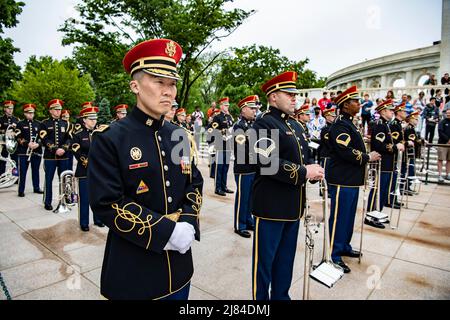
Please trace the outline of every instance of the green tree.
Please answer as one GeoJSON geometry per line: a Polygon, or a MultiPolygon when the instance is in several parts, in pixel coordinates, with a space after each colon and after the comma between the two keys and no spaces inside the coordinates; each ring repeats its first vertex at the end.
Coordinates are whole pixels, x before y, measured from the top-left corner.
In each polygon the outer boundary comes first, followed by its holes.
{"type": "Polygon", "coordinates": [[[293,61],[286,57],[281,55],[279,50],[271,47],[253,45],[241,48],[232,48],[231,52],[221,61],[221,67],[220,72],[216,78],[217,91],[223,95],[241,92],[242,96],[233,97],[236,102],[245,97],[245,94],[258,94],[264,103],[266,99],[264,94],[261,89],[261,85],[267,81],[270,77],[285,71],[296,71],[299,77],[297,82],[298,88],[309,88],[322,86],[323,79],[317,79],[316,73],[310,70],[305,68],[309,60],[308,58],[298,61],[293,61]],[[230,87],[239,89],[230,91],[230,87]]]}
{"type": "Polygon", "coordinates": [[[20,49],[14,47],[12,39],[8,38],[4,38],[1,36],[4,32],[3,28],[11,28],[16,26],[18,22],[17,17],[22,11],[22,7],[26,4],[22,2],[11,0],[1,0],[0,3],[0,98],[7,98],[6,94],[6,90],[11,87],[13,81],[19,79],[20,79],[20,67],[15,64],[13,56],[15,52],[20,52],[20,49]]]}
{"type": "Polygon", "coordinates": [[[99,104],[98,123],[101,124],[109,124],[111,120],[112,117],[110,107],[110,103],[107,98],[103,98],[100,102],[99,104]]]}
{"type": "Polygon", "coordinates": [[[36,116],[40,120],[48,115],[46,107],[49,101],[56,98],[61,99],[65,102],[64,108],[70,110],[72,114],[78,114],[81,108],[81,104],[85,102],[94,100],[95,96],[94,92],[90,84],[92,78],[87,74],[83,75],[76,69],[68,67],[70,63],[66,61],[57,61],[47,56],[39,58],[32,56],[26,65],[22,80],[15,82],[8,93],[15,100],[19,102],[19,105],[26,103],[34,103],[37,105],[36,116]]]}
{"type": "MultiPolygon", "coordinates": [[[[124,71],[116,71],[124,54],[129,47],[145,39],[154,38],[168,38],[173,39],[181,45],[184,51],[183,57],[180,63],[182,81],[179,89],[178,100],[180,104],[186,105],[189,99],[190,92],[194,84],[201,76],[216,60],[220,54],[211,57],[209,61],[200,61],[202,54],[216,41],[228,36],[241,25],[246,18],[254,12],[239,9],[225,10],[224,5],[234,0],[133,0],[84,0],[77,8],[80,15],[80,19],[69,18],[60,29],[65,35],[63,39],[63,45],[77,44],[80,51],[93,49],[98,58],[108,62],[109,55],[114,58],[115,63],[86,64],[86,70],[93,75],[96,89],[100,88],[101,76],[97,77],[92,69],[96,69],[109,76],[124,71]],[[101,67],[108,64],[112,71],[101,67]]],[[[109,86],[103,89],[111,90],[109,86]]]]}

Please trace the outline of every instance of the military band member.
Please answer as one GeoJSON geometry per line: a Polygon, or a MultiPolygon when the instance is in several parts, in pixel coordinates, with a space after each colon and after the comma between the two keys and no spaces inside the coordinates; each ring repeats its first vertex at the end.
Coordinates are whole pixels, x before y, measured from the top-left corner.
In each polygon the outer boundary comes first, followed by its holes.
{"type": "Polygon", "coordinates": [[[367,153],[362,135],[353,122],[354,117],[360,110],[360,98],[358,94],[356,86],[352,86],[336,97],[335,102],[340,110],[339,115],[336,120],[331,126],[329,130],[330,160],[328,168],[327,176],[331,200],[330,217],[329,222],[331,255],[333,262],[342,267],[345,273],[349,273],[351,270],[342,259],[343,255],[354,258],[359,257],[360,252],[352,249],[350,242],[352,237],[357,206],[360,186],[364,185],[366,163],[380,159],[380,155],[374,151],[367,153]]]}
{"type": "Polygon", "coordinates": [[[60,119],[61,112],[64,102],[59,99],[52,99],[47,105],[51,117],[46,119],[41,122],[41,127],[39,135],[44,147],[44,163],[45,179],[44,200],[45,210],[53,210],[52,204],[52,183],[56,169],[59,177],[63,171],[67,170],[67,158],[66,153],[70,146],[69,138],[68,125],[67,121],[60,119]]]}
{"type": "Polygon", "coordinates": [[[336,118],[336,108],[327,108],[329,109],[324,109],[323,114],[326,120],[326,125],[322,129],[320,133],[320,145],[319,152],[321,161],[320,162],[321,166],[325,169],[325,177],[326,177],[328,169],[330,157],[330,150],[329,131],[336,118]]]}
{"type": "Polygon", "coordinates": [[[175,99],[172,103],[172,107],[171,108],[164,116],[165,121],[170,122],[168,123],[177,124],[174,121],[175,114],[177,109],[178,109],[178,104],[175,99]]]}
{"type": "Polygon", "coordinates": [[[41,125],[39,121],[34,120],[36,105],[34,104],[24,104],[23,109],[25,119],[19,122],[17,125],[18,157],[19,162],[18,166],[19,172],[19,180],[18,197],[24,197],[26,178],[29,163],[31,164],[32,180],[34,193],[43,194],[43,192],[40,188],[40,181],[39,174],[42,152],[42,144],[39,135],[39,131],[41,125]]]}
{"type": "Polygon", "coordinates": [[[120,104],[114,107],[115,113],[116,113],[115,118],[113,121],[118,121],[126,117],[127,115],[127,109],[130,107],[126,104],[120,104]]]}
{"type": "Polygon", "coordinates": [[[304,150],[308,149],[300,124],[293,118],[298,91],[296,87],[297,73],[289,71],[279,75],[268,81],[261,87],[268,97],[269,108],[261,117],[256,120],[253,128],[257,136],[257,140],[253,145],[253,150],[257,165],[252,200],[252,213],[256,219],[253,245],[252,274],[253,299],[260,300],[289,300],[289,290],[291,285],[294,260],[297,247],[297,242],[300,219],[303,215],[305,202],[305,184],[307,179],[318,180],[323,178],[323,169],[317,164],[309,165],[304,150]]]}
{"type": "Polygon", "coordinates": [[[295,111],[295,117],[300,124],[302,130],[302,134],[308,145],[307,151],[304,152],[307,153],[307,157],[309,160],[308,164],[315,163],[315,157],[314,159],[315,151],[317,150],[315,150],[310,147],[311,139],[311,138],[308,126],[308,123],[310,120],[311,111],[310,113],[310,106],[307,104],[303,104],[299,109],[295,111]]]}
{"type": "MultiPolygon", "coordinates": [[[[406,103],[404,102],[394,107],[394,118],[389,125],[394,146],[399,143],[405,145],[405,141],[403,129],[403,123],[407,116],[406,109],[406,103]]],[[[394,194],[396,189],[397,181],[397,175],[401,168],[397,168],[398,154],[399,153],[395,153],[394,156],[393,181],[390,187],[389,201],[387,205],[389,207],[394,203],[396,207],[400,206],[399,200],[394,194]]],[[[401,167],[406,160],[406,151],[402,155],[401,167]]],[[[400,182],[400,188],[403,189],[404,184],[400,182]]]]}
{"type": "MultiPolygon", "coordinates": [[[[415,176],[415,159],[419,157],[422,141],[420,137],[420,133],[417,133],[416,129],[420,116],[420,111],[412,111],[406,118],[407,125],[404,130],[405,146],[407,148],[413,148],[415,157],[410,160],[412,162],[408,163],[406,161],[402,163],[402,178],[405,178],[407,168],[409,177],[415,176]]],[[[407,183],[409,188],[403,192],[409,196],[415,195],[414,194],[411,189],[411,183],[408,179],[407,183]]]]}
{"type": "MultiPolygon", "coordinates": [[[[80,118],[82,119],[83,125],[77,124],[77,128],[71,132],[71,148],[75,157],[77,160],[77,165],[75,173],[75,177],[77,177],[79,194],[78,201],[80,227],[82,231],[89,231],[89,197],[87,183],[88,185],[87,176],[87,169],[89,161],[88,157],[93,131],[96,128],[97,120],[98,107],[93,106],[91,102],[83,104],[83,108],[80,112],[80,118]]],[[[94,213],[94,224],[100,227],[104,227],[104,225],[94,213]]]]}
{"type": "Polygon", "coordinates": [[[229,112],[229,98],[225,97],[219,101],[220,109],[220,113],[213,118],[211,125],[213,129],[214,145],[216,151],[215,162],[215,194],[226,196],[226,193],[235,193],[227,187],[227,178],[231,154],[231,138],[230,129],[233,124],[233,120],[229,112]]]}
{"type": "MultiPolygon", "coordinates": [[[[19,121],[20,120],[13,115],[14,109],[16,102],[11,100],[6,100],[3,104],[4,115],[0,119],[0,134],[4,134],[10,125],[13,130],[15,130],[16,126],[19,121]]],[[[0,160],[0,175],[4,173],[6,169],[6,162],[0,160]]],[[[18,156],[17,151],[12,154],[10,154],[10,158],[15,162],[16,166],[18,165],[18,156]]],[[[1,152],[1,157],[7,158],[9,153],[4,145],[1,152]]]]}
{"type": "Polygon", "coordinates": [[[175,118],[174,123],[179,126],[183,128],[188,129],[188,127],[186,123],[186,110],[183,108],[178,108],[175,113],[175,118]]]}
{"type": "MultiPolygon", "coordinates": [[[[67,122],[68,126],[68,130],[69,134],[75,129],[75,124],[71,123],[70,120],[70,111],[67,109],[63,109],[61,112],[61,119],[67,122]]],[[[73,154],[70,148],[68,149],[66,153],[67,161],[67,167],[69,170],[73,170],[73,154]]],[[[83,109],[83,104],[82,107],[83,109]]]]}
{"type": "Polygon", "coordinates": [[[233,127],[233,140],[235,160],[234,163],[234,172],[237,188],[234,209],[234,232],[245,238],[249,238],[251,235],[247,230],[254,231],[254,220],[251,214],[251,204],[252,190],[255,173],[255,166],[250,161],[250,152],[249,139],[247,136],[247,131],[252,128],[256,115],[256,111],[258,107],[256,103],[260,100],[257,95],[252,95],[241,100],[238,104],[240,111],[240,118],[233,127]]]}
{"type": "Polygon", "coordinates": [[[101,294],[109,299],[172,299],[187,300],[193,271],[191,244],[194,239],[200,240],[198,219],[202,200],[203,178],[193,162],[193,156],[190,152],[190,143],[185,130],[164,120],[164,116],[171,108],[176,95],[178,75],[176,67],[182,55],[182,48],[170,39],[154,39],[139,43],[126,54],[123,63],[125,70],[131,75],[130,88],[136,96],[137,104],[127,117],[108,127],[99,128],[94,134],[89,154],[88,177],[89,200],[93,211],[109,229],[101,277],[101,294]]]}
{"type": "Polygon", "coordinates": [[[217,115],[220,113],[220,109],[214,109],[212,113],[210,118],[211,120],[208,124],[206,128],[206,140],[208,144],[209,163],[208,166],[209,166],[210,178],[214,179],[215,178],[216,168],[216,162],[215,164],[216,156],[216,151],[214,145],[215,144],[214,129],[212,128],[212,119],[217,115]]]}
{"type": "MultiPolygon", "coordinates": [[[[372,128],[371,137],[371,149],[380,153],[381,157],[380,194],[380,199],[376,199],[376,189],[372,189],[369,195],[367,211],[373,211],[376,207],[375,201],[379,201],[379,209],[382,210],[384,206],[391,206],[389,194],[390,194],[391,185],[395,183],[394,178],[394,172],[395,168],[394,155],[397,154],[398,150],[404,151],[404,145],[401,143],[394,144],[394,142],[389,124],[394,115],[393,110],[394,108],[392,99],[388,99],[376,107],[376,111],[380,114],[380,119],[375,122],[372,128]]],[[[378,228],[384,228],[384,226],[376,221],[366,219],[366,224],[368,224],[378,228]]],[[[398,209],[400,207],[396,204],[393,204],[394,208],[398,209]]]]}

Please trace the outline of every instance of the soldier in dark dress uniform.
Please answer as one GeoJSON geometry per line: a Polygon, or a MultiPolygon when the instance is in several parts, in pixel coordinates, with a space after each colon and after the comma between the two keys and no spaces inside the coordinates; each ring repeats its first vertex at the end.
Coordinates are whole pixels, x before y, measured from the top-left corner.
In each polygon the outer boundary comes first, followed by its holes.
{"type": "Polygon", "coordinates": [[[25,104],[23,108],[25,119],[19,122],[17,125],[18,156],[19,162],[18,166],[19,172],[19,182],[18,197],[24,197],[26,178],[29,164],[31,164],[32,180],[34,193],[43,194],[43,192],[40,188],[40,179],[39,175],[42,153],[42,143],[39,136],[39,132],[41,124],[38,120],[34,120],[34,116],[36,108],[36,104],[25,104]]]}
{"type": "MultiPolygon", "coordinates": [[[[10,125],[14,131],[19,120],[13,114],[15,104],[15,101],[7,100],[3,104],[4,115],[0,119],[0,134],[4,134],[10,125]]],[[[18,155],[17,150],[12,154],[10,154],[10,158],[15,162],[16,166],[18,166],[18,155]]],[[[4,173],[6,169],[6,162],[1,160],[0,161],[0,175],[4,173]]],[[[7,158],[9,153],[4,145],[1,152],[2,157],[7,158]]],[[[18,175],[17,169],[13,174],[18,175]]]]}
{"type": "Polygon", "coordinates": [[[296,88],[297,72],[285,72],[268,81],[262,86],[262,90],[266,93],[270,107],[255,123],[253,127],[256,137],[250,144],[253,148],[253,155],[256,160],[256,174],[254,182],[252,201],[252,212],[255,219],[255,226],[252,261],[253,299],[260,300],[290,300],[289,291],[291,284],[294,260],[297,246],[299,223],[304,211],[306,191],[305,186],[307,179],[318,180],[323,178],[324,171],[318,164],[308,165],[310,160],[307,156],[308,145],[305,139],[304,133],[299,123],[293,118],[298,91],[296,88]]]}
{"type": "Polygon", "coordinates": [[[250,160],[250,153],[249,138],[246,132],[251,129],[255,120],[256,112],[258,107],[256,103],[260,100],[256,94],[245,98],[238,103],[241,112],[240,117],[233,128],[233,140],[235,161],[234,162],[234,172],[237,188],[234,209],[234,232],[245,238],[249,238],[251,235],[247,230],[254,231],[254,220],[251,214],[251,202],[253,183],[255,175],[255,166],[250,160]]]}
{"type": "Polygon", "coordinates": [[[216,153],[215,158],[215,193],[222,196],[226,196],[226,193],[235,193],[227,187],[227,178],[228,172],[232,149],[232,136],[230,130],[233,124],[233,120],[228,111],[229,105],[229,97],[220,99],[219,103],[221,112],[213,118],[211,125],[212,130],[212,137],[214,140],[214,145],[216,153]]]}
{"type": "MultiPolygon", "coordinates": [[[[82,119],[83,125],[77,124],[75,129],[71,133],[71,148],[74,155],[77,160],[77,165],[75,173],[78,183],[79,196],[78,199],[78,210],[80,227],[82,231],[89,231],[89,200],[87,174],[87,170],[89,162],[89,151],[93,132],[96,127],[97,119],[98,107],[93,106],[91,102],[83,104],[83,108],[80,112],[80,118],[82,119]]],[[[94,224],[99,227],[104,227],[104,225],[94,213],[94,224]]]]}
{"type": "Polygon", "coordinates": [[[52,203],[52,199],[53,195],[52,190],[52,183],[56,169],[59,177],[63,171],[67,170],[67,158],[66,153],[70,147],[68,122],[60,119],[63,101],[59,99],[53,99],[47,104],[51,117],[46,119],[41,122],[41,127],[39,135],[45,149],[44,154],[45,187],[44,192],[44,204],[46,210],[53,210],[52,203]]]}
{"type": "Polygon", "coordinates": [[[125,118],[127,115],[127,109],[130,107],[126,104],[120,104],[114,107],[115,114],[115,117],[112,122],[118,121],[125,118]]]}
{"type": "Polygon", "coordinates": [[[130,50],[123,60],[124,69],[132,76],[129,87],[136,96],[137,104],[127,117],[108,127],[99,128],[94,132],[89,154],[88,177],[89,200],[93,212],[109,228],[101,276],[101,294],[109,299],[188,299],[191,278],[193,274],[191,244],[194,239],[200,240],[199,216],[202,199],[203,178],[194,163],[189,139],[185,130],[164,120],[164,114],[170,110],[177,91],[177,64],[182,55],[182,48],[170,39],[154,39],[142,42],[130,50]]]}
{"type": "Polygon", "coordinates": [[[320,145],[319,149],[320,161],[321,166],[325,169],[325,177],[327,177],[327,174],[331,150],[330,152],[329,131],[336,118],[336,108],[329,108],[323,110],[323,115],[326,120],[326,125],[322,129],[320,135],[320,145]]]}
{"type": "Polygon", "coordinates": [[[342,267],[345,274],[351,271],[342,259],[342,255],[356,258],[360,256],[360,252],[353,249],[350,244],[353,232],[355,218],[359,194],[359,188],[364,184],[366,164],[370,161],[375,161],[380,159],[380,155],[376,152],[367,153],[362,134],[353,122],[355,116],[360,110],[360,100],[356,86],[352,86],[336,97],[335,102],[338,106],[340,110],[340,114],[331,126],[329,130],[330,160],[327,175],[327,179],[331,201],[329,225],[330,235],[330,247],[332,251],[331,255],[333,262],[342,267]]]}

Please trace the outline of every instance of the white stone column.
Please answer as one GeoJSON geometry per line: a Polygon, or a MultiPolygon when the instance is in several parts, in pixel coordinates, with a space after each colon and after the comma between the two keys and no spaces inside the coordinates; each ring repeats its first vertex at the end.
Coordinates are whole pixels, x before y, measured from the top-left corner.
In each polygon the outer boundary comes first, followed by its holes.
{"type": "Polygon", "coordinates": [[[440,85],[440,79],[446,72],[450,73],[450,0],[442,0],[442,24],[441,39],[440,68],[440,72],[436,75],[436,79],[438,80],[440,85]]]}
{"type": "Polygon", "coordinates": [[[363,88],[367,88],[368,84],[368,80],[367,78],[363,78],[361,81],[361,87],[363,88]]]}
{"type": "Polygon", "coordinates": [[[408,70],[410,71],[406,71],[405,78],[405,86],[407,87],[411,86],[415,86],[416,84],[414,83],[413,72],[412,70],[408,70]]]}
{"type": "Polygon", "coordinates": [[[381,86],[382,88],[386,88],[388,85],[388,78],[386,74],[382,74],[384,75],[381,75],[381,86]]]}

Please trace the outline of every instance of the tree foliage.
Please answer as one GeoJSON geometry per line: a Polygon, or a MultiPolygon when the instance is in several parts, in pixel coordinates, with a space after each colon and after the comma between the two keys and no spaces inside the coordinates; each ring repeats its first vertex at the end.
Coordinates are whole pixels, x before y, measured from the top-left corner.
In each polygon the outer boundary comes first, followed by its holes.
{"type": "Polygon", "coordinates": [[[0,3],[0,98],[5,99],[6,97],[6,91],[12,84],[14,80],[20,79],[20,67],[15,64],[13,57],[15,52],[20,52],[20,49],[14,47],[12,39],[8,38],[4,38],[1,36],[4,32],[3,28],[11,28],[16,26],[18,22],[17,17],[22,11],[22,7],[26,4],[22,2],[11,0],[1,0],[0,3]]]}
{"type": "Polygon", "coordinates": [[[36,118],[41,119],[47,116],[47,111],[46,106],[49,101],[56,98],[61,99],[65,102],[64,108],[70,110],[72,114],[78,114],[81,108],[81,104],[85,102],[94,100],[95,95],[90,83],[92,78],[87,74],[83,75],[76,69],[70,67],[71,61],[57,61],[47,56],[39,58],[32,56],[27,63],[23,75],[22,80],[16,82],[8,92],[10,97],[15,100],[21,105],[27,103],[34,103],[37,105],[36,118]]]}
{"type": "Polygon", "coordinates": [[[297,88],[310,88],[324,85],[324,79],[317,79],[316,73],[305,68],[309,61],[308,57],[299,61],[293,61],[286,57],[281,55],[279,50],[271,47],[253,45],[241,48],[233,48],[228,56],[221,61],[221,65],[220,72],[217,76],[217,83],[218,91],[221,95],[230,97],[230,100],[236,103],[247,95],[255,94],[259,95],[261,100],[265,103],[265,96],[261,89],[262,84],[272,77],[285,71],[296,71],[298,74],[297,88]]]}
{"type": "MultiPolygon", "coordinates": [[[[104,79],[96,74],[94,69],[115,79],[114,84],[120,84],[121,77],[112,76],[124,72],[117,68],[124,54],[128,48],[143,40],[153,38],[168,38],[173,39],[179,43],[183,49],[184,54],[180,63],[180,72],[182,79],[179,90],[178,99],[179,103],[183,105],[187,104],[191,90],[194,84],[213,64],[220,54],[211,57],[210,61],[201,61],[202,54],[210,47],[212,43],[228,36],[241,25],[246,18],[254,12],[239,9],[225,10],[224,5],[234,0],[104,0],[84,0],[77,8],[81,19],[69,18],[60,29],[65,35],[63,39],[63,45],[75,44],[79,47],[75,56],[76,60],[85,58],[86,50],[93,50],[98,59],[104,61],[97,64],[85,64],[85,70],[93,75],[96,89],[101,87],[104,79]],[[104,65],[111,66],[111,71],[104,69],[104,65]],[[108,64],[109,57],[113,58],[115,62],[108,64]]],[[[104,88],[110,90],[109,85],[104,88]]]]}

